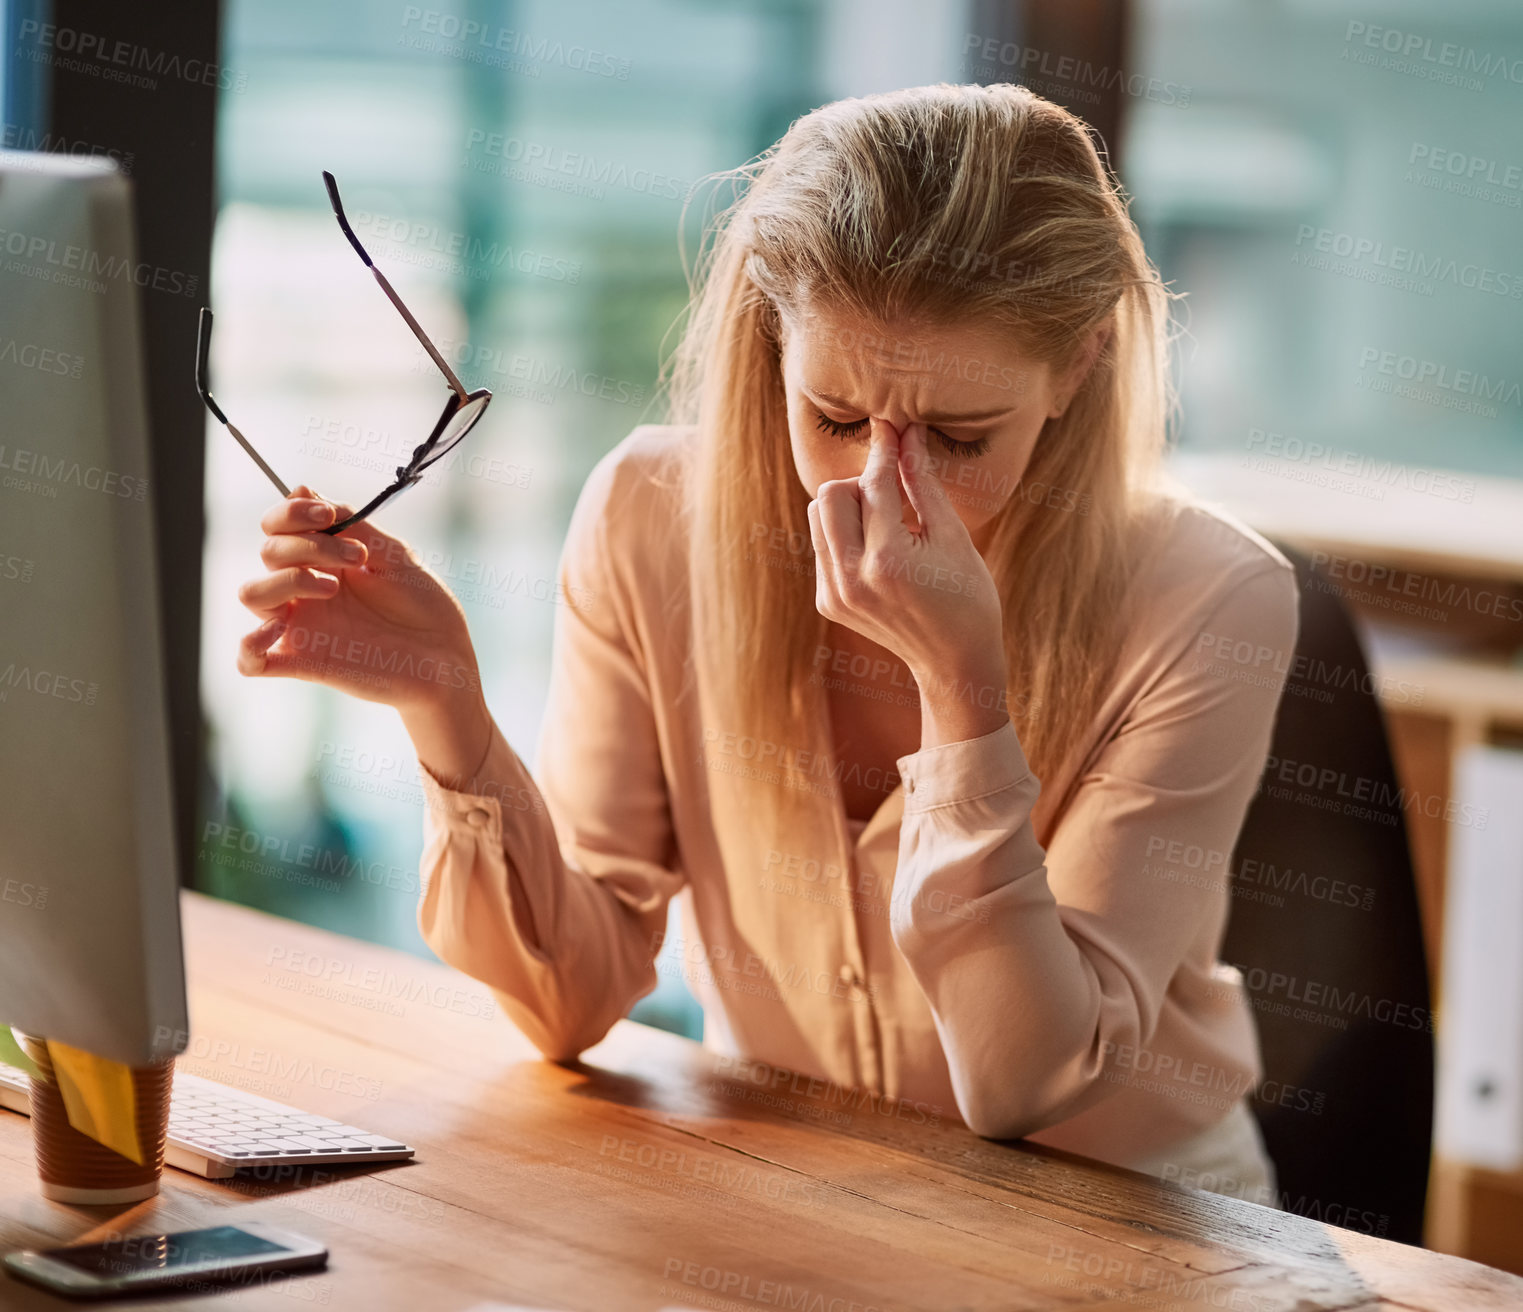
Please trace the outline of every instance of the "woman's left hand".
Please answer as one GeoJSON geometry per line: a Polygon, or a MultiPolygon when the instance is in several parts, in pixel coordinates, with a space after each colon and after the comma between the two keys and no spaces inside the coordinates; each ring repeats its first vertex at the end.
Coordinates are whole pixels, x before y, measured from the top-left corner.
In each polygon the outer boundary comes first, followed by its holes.
{"type": "Polygon", "coordinates": [[[883,419],[872,418],[869,458],[859,478],[824,481],[807,508],[816,560],[816,602],[819,612],[900,656],[918,682],[922,696],[924,738],[956,741],[989,733],[1010,718],[1004,707],[1005,672],[1002,633],[1002,612],[995,581],[927,459],[925,425],[910,424],[901,435],[883,419]],[[903,523],[906,495],[919,523],[915,530],[903,523]],[[990,707],[990,690],[1001,694],[990,707]]]}

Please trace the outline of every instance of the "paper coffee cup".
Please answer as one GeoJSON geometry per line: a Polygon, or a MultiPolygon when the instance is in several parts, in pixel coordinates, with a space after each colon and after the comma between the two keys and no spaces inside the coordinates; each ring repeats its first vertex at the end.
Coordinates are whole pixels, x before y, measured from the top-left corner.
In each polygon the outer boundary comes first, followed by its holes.
{"type": "Polygon", "coordinates": [[[30,1080],[31,1118],[36,1159],[42,1195],[54,1201],[77,1204],[113,1204],[137,1201],[158,1194],[167,1137],[174,1060],[132,1069],[137,1135],[145,1160],[140,1164],[75,1129],[70,1122],[45,1041],[15,1030],[17,1040],[39,1070],[30,1080]]]}

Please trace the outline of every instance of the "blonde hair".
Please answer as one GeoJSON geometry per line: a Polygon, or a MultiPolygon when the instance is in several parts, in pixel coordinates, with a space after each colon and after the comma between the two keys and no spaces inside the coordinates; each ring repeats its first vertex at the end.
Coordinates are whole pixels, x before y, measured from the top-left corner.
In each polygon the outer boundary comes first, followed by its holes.
{"type": "MultiPolygon", "coordinates": [[[[740,196],[713,220],[696,259],[688,321],[665,378],[672,421],[697,428],[686,484],[691,527],[696,677],[726,729],[777,746],[819,741],[806,681],[827,624],[817,611],[805,492],[793,465],[779,351],[780,315],[818,305],[871,324],[982,324],[1008,334],[1012,345],[1059,371],[1075,364],[1094,329],[1109,329],[1099,355],[1064,413],[1042,429],[1022,482],[1083,496],[1027,497],[1018,485],[996,514],[986,559],[998,585],[1006,621],[1007,703],[1037,777],[1057,771],[1093,717],[1113,669],[1141,521],[1164,503],[1150,492],[1173,406],[1168,367],[1169,295],[1147,257],[1123,195],[1104,169],[1082,120],[1020,86],[941,84],[831,103],[798,119],[775,145],[747,165],[716,177],[734,182],[740,196]],[[760,558],[752,545],[762,538],[794,544],[795,561],[760,558]]],[[[786,797],[788,788],[752,791],[786,797]]]]}

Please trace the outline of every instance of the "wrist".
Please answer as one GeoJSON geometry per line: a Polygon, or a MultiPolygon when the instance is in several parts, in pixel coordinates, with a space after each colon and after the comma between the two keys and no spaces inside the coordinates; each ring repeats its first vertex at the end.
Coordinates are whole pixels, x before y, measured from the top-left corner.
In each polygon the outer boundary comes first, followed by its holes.
{"type": "Polygon", "coordinates": [[[921,749],[982,737],[1002,727],[1010,719],[1007,701],[1006,672],[1002,657],[987,655],[977,660],[913,670],[920,696],[921,714],[921,749]]]}
{"type": "Polygon", "coordinates": [[[412,740],[420,765],[445,787],[467,792],[483,768],[495,737],[495,725],[480,688],[477,684],[471,688],[442,690],[436,695],[397,707],[404,727],[412,740]]]}

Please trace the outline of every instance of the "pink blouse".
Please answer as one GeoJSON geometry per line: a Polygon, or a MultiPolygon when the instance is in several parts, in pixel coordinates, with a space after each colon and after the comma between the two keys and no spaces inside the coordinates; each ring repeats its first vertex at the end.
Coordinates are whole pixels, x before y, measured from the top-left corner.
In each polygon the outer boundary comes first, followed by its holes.
{"type": "MultiPolygon", "coordinates": [[[[821,786],[804,825],[761,846],[742,837],[746,791],[764,785],[774,747],[739,735],[684,685],[690,641],[686,539],[677,472],[692,429],[642,425],[596,464],[575,507],[562,560],[551,682],[533,777],[500,733],[467,790],[449,790],[427,773],[420,929],[438,956],[492,988],[507,1014],[548,1058],[569,1059],[594,1045],[658,980],[653,954],[676,896],[682,929],[675,960],[705,1009],[704,1046],[733,1058],[735,1074],[762,1084],[808,1079],[859,1112],[959,1119],[985,1137],[1020,1137],[1127,1166],[1217,1124],[1261,1077],[1255,1024],[1238,970],[1217,962],[1230,904],[1228,858],[1265,763],[1273,719],[1297,631],[1297,592],[1289,562],[1241,523],[1198,505],[1180,512],[1138,576],[1143,595],[1111,688],[1064,777],[1032,777],[1013,721],[984,736],[898,757],[899,781],[868,823],[849,823],[839,798],[821,786]]],[[[840,774],[831,752],[825,687],[815,681],[820,739],[806,746],[824,781],[840,774]]]]}

